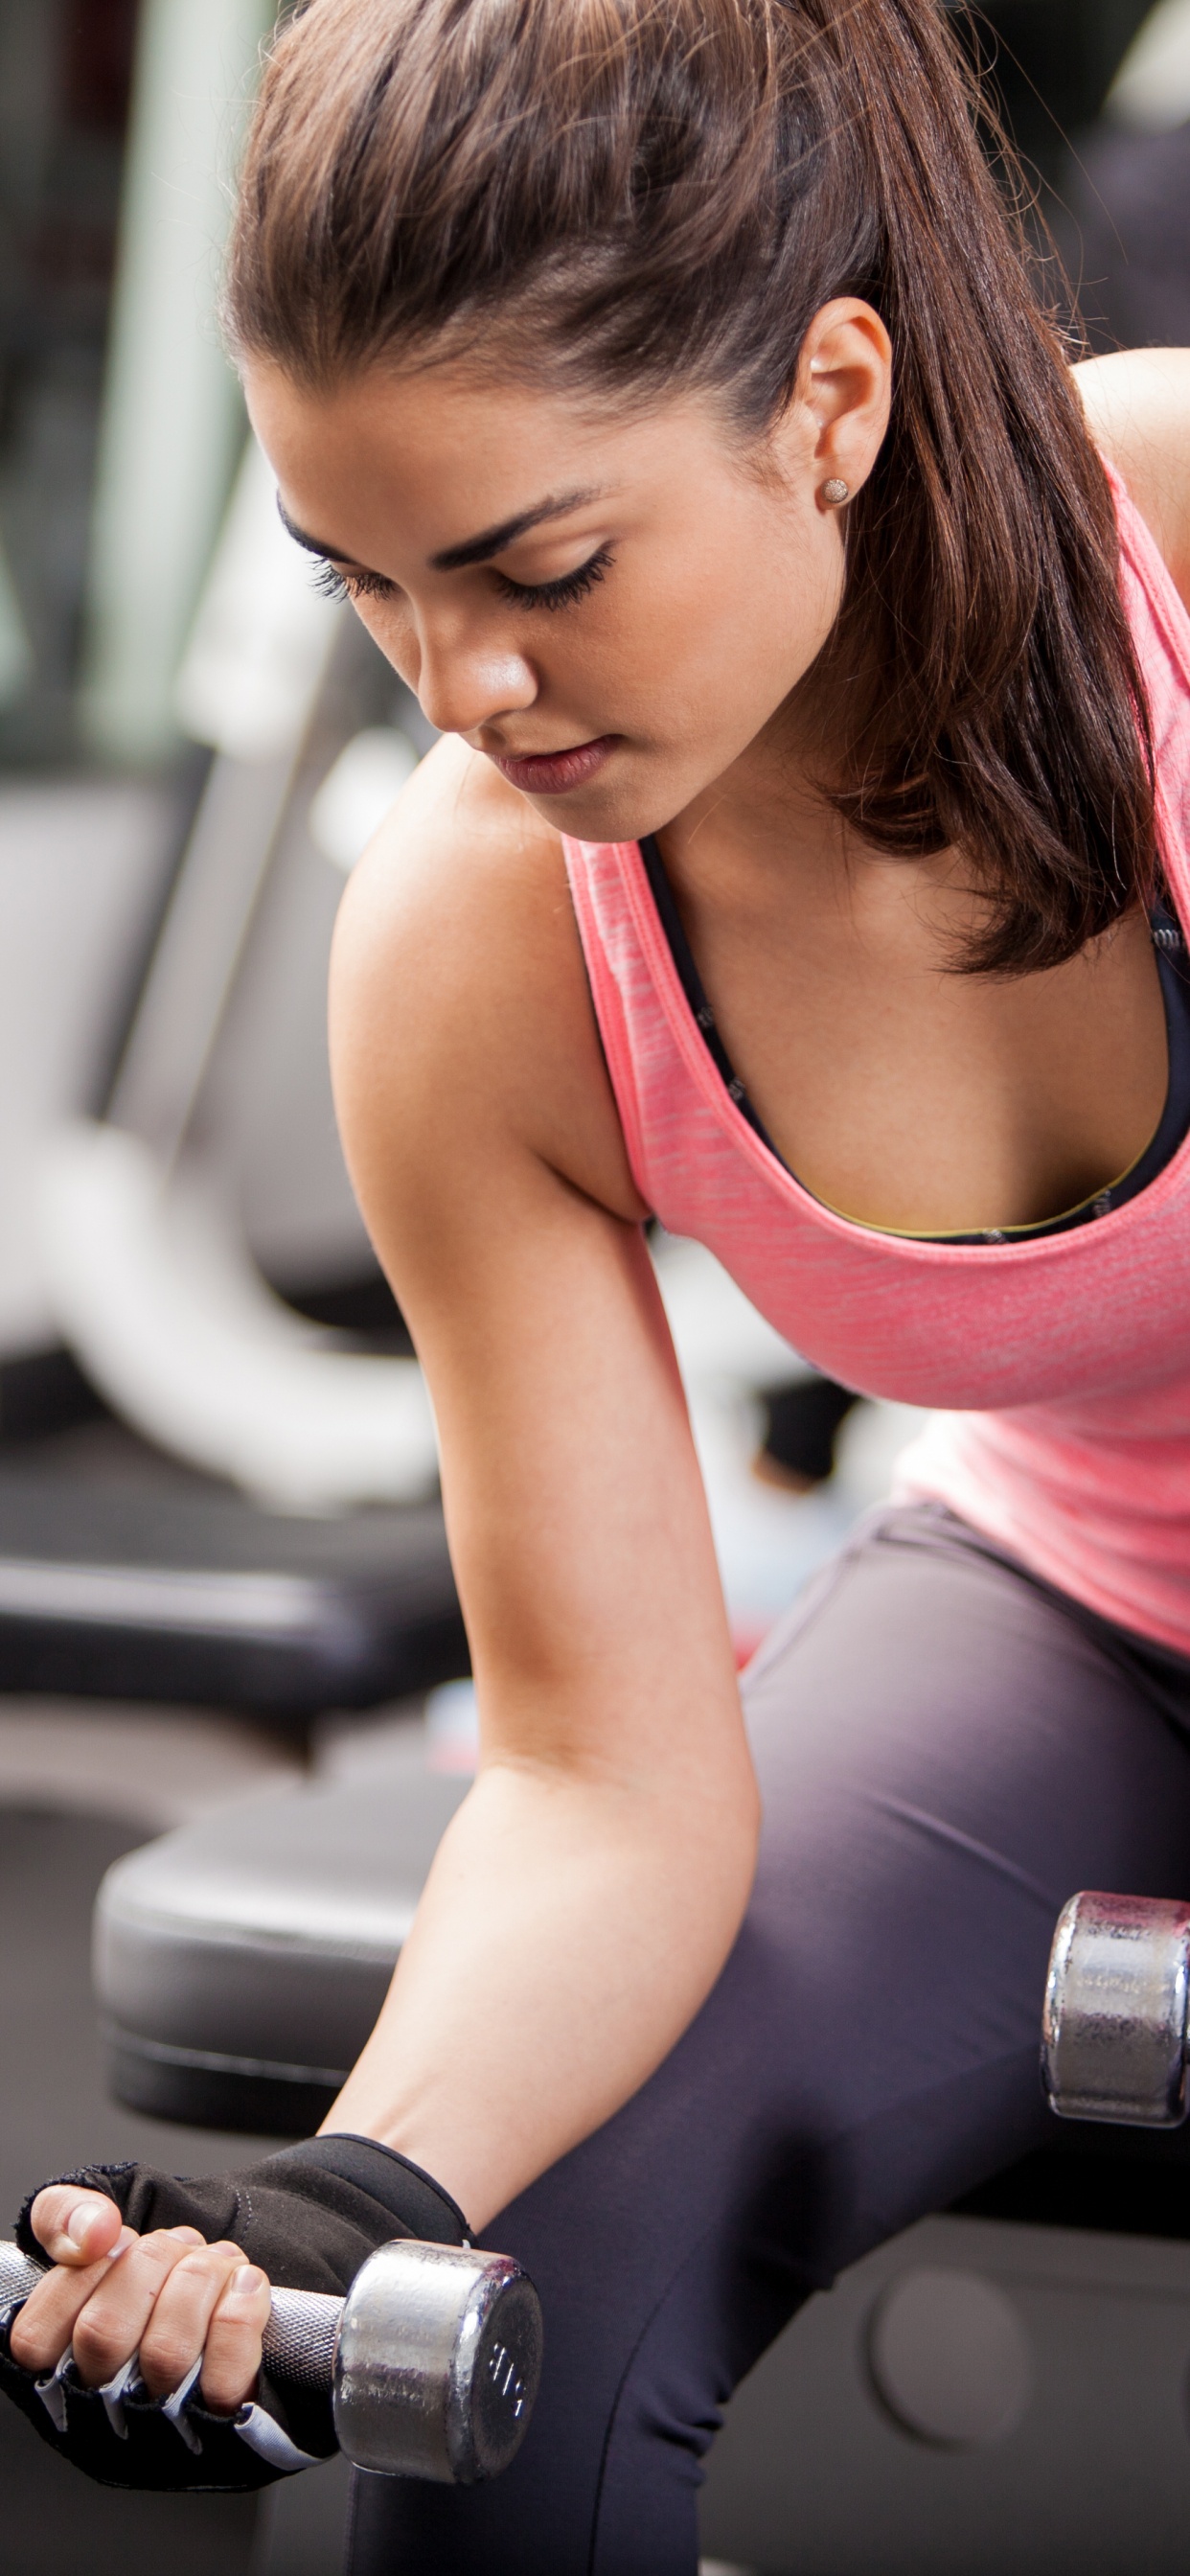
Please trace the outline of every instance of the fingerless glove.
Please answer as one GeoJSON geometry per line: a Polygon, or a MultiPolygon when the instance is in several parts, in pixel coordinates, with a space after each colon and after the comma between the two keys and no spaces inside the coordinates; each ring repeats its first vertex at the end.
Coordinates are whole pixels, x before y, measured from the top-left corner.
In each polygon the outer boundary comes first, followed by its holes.
{"type": "MultiPolygon", "coordinates": [[[[94,2189],[111,2198],[135,2233],[188,2224],[210,2242],[229,2239],[278,2286],[344,2295],[368,2254],[398,2236],[460,2246],[467,2238],[467,2223],[454,2201],[417,2166],[375,2141],[349,2135],[327,2135],[286,2148],[241,2171],[212,2178],[178,2178],[141,2163],[93,2166],[49,2179],[94,2189]]],[[[166,2401],[149,2398],[132,2362],[103,2389],[85,2389],[68,2354],[55,2372],[39,2379],[12,2359],[8,2335],[22,2301],[0,2312],[0,2387],[55,2450],[102,2484],[125,2488],[224,2492],[250,2490],[333,2452],[336,2446],[330,2396],[261,2376],[257,2394],[232,2417],[212,2415],[197,2395],[198,2372],[166,2401]]],[[[35,2190],[22,2208],[15,2235],[24,2253],[45,2260],[29,2223],[35,2190]]]]}

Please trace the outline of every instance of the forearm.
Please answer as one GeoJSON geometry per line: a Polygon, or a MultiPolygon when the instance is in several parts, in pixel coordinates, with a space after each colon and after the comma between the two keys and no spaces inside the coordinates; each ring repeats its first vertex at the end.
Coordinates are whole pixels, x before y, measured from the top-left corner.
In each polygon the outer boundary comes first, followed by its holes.
{"type": "Polygon", "coordinates": [[[604,2121],[646,2080],[697,2012],[729,1953],[746,1905],[755,1862],[756,1792],[741,1738],[716,1760],[677,1784],[608,1783],[560,1767],[494,1762],[483,1771],[444,1840],[377,2027],[326,2124],[374,2136],[420,2163],[454,2195],[478,2230],[550,2164],[604,2121]]]}
{"type": "Polygon", "coordinates": [[[478,1780],[443,1841],[378,2026],[329,2118],[407,2154],[450,2190],[478,2228],[631,2097],[691,2022],[727,1958],[746,1906],[755,1859],[756,1798],[710,1526],[672,1340],[639,1224],[599,1194],[597,1169],[573,1171],[566,1134],[585,1130],[591,1103],[560,1037],[561,1121],[552,1137],[539,1134],[543,1065],[512,1083],[519,1023],[475,1041],[471,1000],[429,1090],[416,1083],[400,1117],[377,1118],[374,1059],[355,1033],[339,1079],[358,1187],[433,1391],[448,1532],[477,1681],[484,1759],[478,1780]]]}

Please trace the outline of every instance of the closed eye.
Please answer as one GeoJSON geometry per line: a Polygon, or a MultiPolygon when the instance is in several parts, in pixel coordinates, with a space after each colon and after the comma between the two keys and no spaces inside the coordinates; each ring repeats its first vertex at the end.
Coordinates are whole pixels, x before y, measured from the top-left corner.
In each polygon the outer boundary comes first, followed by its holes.
{"type": "Polygon", "coordinates": [[[494,577],[501,596],[521,605],[556,610],[569,606],[588,594],[593,587],[604,579],[615,559],[607,546],[597,550],[588,561],[569,574],[551,582],[533,585],[519,583],[497,571],[494,577]]]}
{"type": "Polygon", "coordinates": [[[362,569],[341,569],[328,559],[321,559],[313,576],[313,586],[322,595],[339,602],[364,598],[380,598],[392,596],[397,586],[384,576],[362,569]]]}
{"type": "MultiPolygon", "coordinates": [[[[533,585],[519,583],[498,571],[492,576],[501,595],[519,605],[556,610],[575,604],[603,579],[615,560],[610,549],[602,546],[582,565],[569,574],[551,582],[533,585]]],[[[386,577],[363,568],[341,567],[324,557],[313,575],[315,589],[334,601],[357,601],[363,598],[387,598],[393,596],[398,586],[386,577]]]]}

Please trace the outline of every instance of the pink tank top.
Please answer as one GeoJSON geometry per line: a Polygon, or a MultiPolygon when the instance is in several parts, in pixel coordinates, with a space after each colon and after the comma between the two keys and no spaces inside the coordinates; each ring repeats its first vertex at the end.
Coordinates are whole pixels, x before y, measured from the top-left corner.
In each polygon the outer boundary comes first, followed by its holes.
{"type": "MultiPolygon", "coordinates": [[[[804,1190],[742,1115],[709,1054],[678,976],[637,845],[564,842],[566,862],[596,1010],[635,1184],[667,1229],[707,1245],[772,1325],[823,1372],[862,1392],[935,1410],[899,1463],[899,1496],[939,1499],[1039,1574],[1105,1616],[1190,1657],[1190,1137],[1147,1188],[1094,1221],[1063,1233],[998,1244],[941,1244],[875,1231],[833,1212],[804,1190]]],[[[1171,903],[1190,942],[1190,620],[1146,526],[1113,475],[1121,537],[1121,585],[1149,695],[1157,756],[1158,828],[1171,903]]]]}

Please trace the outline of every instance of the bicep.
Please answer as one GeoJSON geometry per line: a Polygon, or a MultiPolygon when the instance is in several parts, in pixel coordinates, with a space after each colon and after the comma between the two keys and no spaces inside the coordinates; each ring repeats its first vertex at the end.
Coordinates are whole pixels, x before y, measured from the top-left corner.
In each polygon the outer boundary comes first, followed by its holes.
{"type": "Polygon", "coordinates": [[[640,1225],[557,1168],[526,1133],[537,1093],[565,1089],[566,1067],[524,1056],[492,976],[461,1010],[438,990],[428,961],[407,1044],[388,980],[349,975],[337,1009],[336,1086],[349,1161],[366,1220],[427,1372],[439,1429],[448,1530],[478,1681],[485,1750],[633,1772],[700,1759],[706,1730],[740,1725],[734,1670],[705,1501],[673,1349],[640,1225]]]}
{"type": "Polygon", "coordinates": [[[729,1645],[703,1492],[668,1330],[641,1231],[585,1201],[554,1174],[541,1168],[457,1230],[445,1264],[409,1262],[395,1240],[391,1250],[424,1355],[441,1433],[444,1502],[492,1746],[511,1731],[518,1750],[550,1752],[563,1728],[569,1755],[636,1763],[687,1723],[697,1735],[696,1701],[734,1691],[729,1645]]]}

